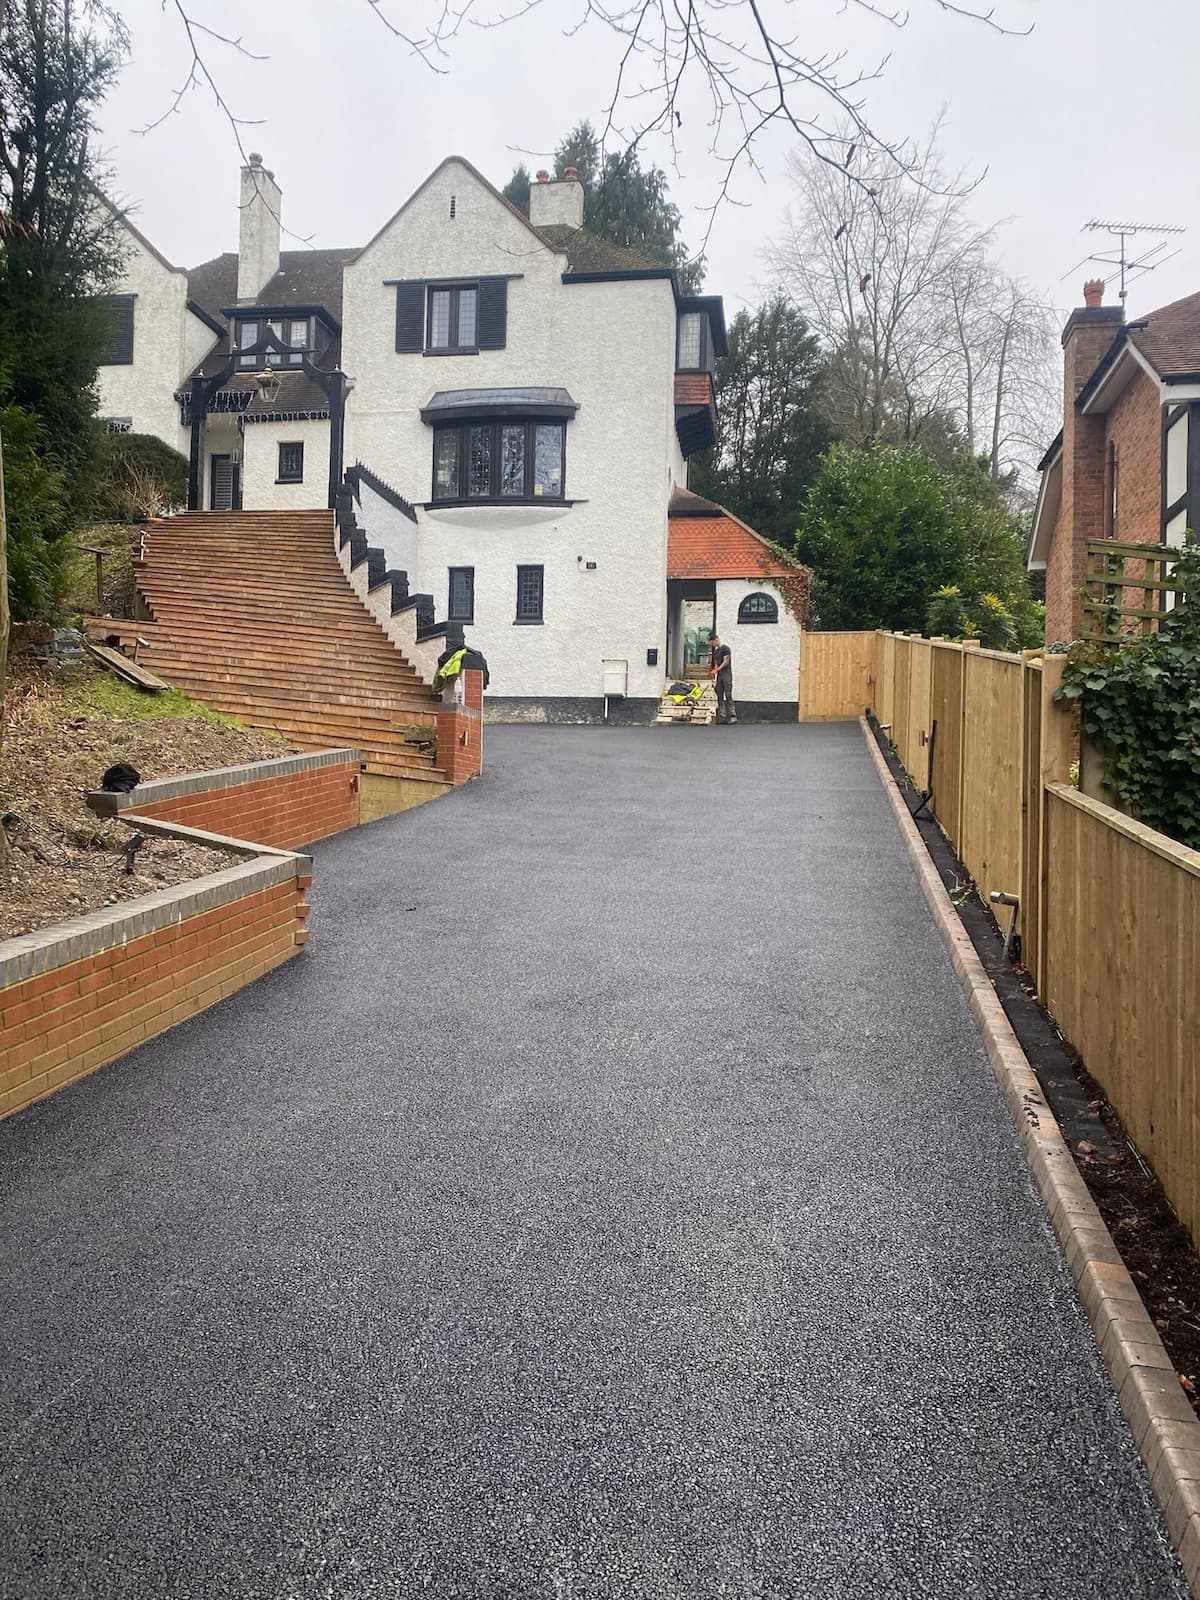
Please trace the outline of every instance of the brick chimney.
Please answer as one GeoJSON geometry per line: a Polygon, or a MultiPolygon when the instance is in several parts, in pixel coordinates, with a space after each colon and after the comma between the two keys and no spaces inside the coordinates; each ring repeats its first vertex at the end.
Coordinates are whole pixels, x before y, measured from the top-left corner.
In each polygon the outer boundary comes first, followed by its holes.
{"type": "Polygon", "coordinates": [[[281,191],[272,172],[264,168],[261,154],[251,153],[241,172],[237,298],[239,302],[254,300],[279,269],[281,224],[281,191]]]}
{"type": "Polygon", "coordinates": [[[1125,323],[1122,306],[1103,304],[1104,280],[1093,279],[1084,284],[1084,306],[1071,312],[1062,336],[1064,352],[1063,462],[1062,500],[1057,531],[1051,548],[1046,575],[1048,640],[1077,637],[1081,623],[1081,595],[1077,592],[1085,577],[1086,541],[1105,536],[1105,473],[1106,417],[1080,414],[1075,401],[1125,323]]]}
{"type": "Polygon", "coordinates": [[[559,180],[551,180],[547,171],[538,171],[536,181],[530,186],[529,219],[535,228],[554,226],[582,227],[584,212],[584,190],[575,167],[567,167],[559,180]]]}

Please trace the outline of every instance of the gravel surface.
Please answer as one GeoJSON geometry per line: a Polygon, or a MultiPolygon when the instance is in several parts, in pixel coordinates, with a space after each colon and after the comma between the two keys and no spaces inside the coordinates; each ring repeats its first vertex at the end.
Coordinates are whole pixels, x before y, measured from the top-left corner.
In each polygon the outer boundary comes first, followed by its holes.
{"type": "Polygon", "coordinates": [[[450,798],[320,846],[309,954],[164,1038],[0,1127],[0,1597],[409,1598],[602,1600],[1182,1597],[1185,1591],[1117,1406],[857,728],[845,727],[585,730],[488,728],[485,780],[450,798]]]}

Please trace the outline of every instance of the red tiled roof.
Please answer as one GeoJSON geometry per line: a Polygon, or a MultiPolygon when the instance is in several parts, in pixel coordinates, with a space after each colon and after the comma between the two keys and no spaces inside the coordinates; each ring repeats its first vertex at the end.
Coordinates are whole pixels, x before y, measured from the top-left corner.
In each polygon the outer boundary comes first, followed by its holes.
{"type": "Polygon", "coordinates": [[[689,405],[714,405],[714,395],[711,375],[706,372],[676,372],[674,402],[676,406],[689,405]]]}
{"type": "Polygon", "coordinates": [[[1154,311],[1129,327],[1129,337],[1162,378],[1189,376],[1200,371],[1200,293],[1195,293],[1154,311]]]}
{"type": "Polygon", "coordinates": [[[688,501],[702,507],[707,503],[695,496],[677,490],[672,499],[673,513],[669,519],[667,579],[767,578],[794,576],[804,568],[777,555],[767,542],[723,509],[714,507],[712,514],[697,514],[688,501]],[[683,504],[689,508],[681,514],[683,504]]]}

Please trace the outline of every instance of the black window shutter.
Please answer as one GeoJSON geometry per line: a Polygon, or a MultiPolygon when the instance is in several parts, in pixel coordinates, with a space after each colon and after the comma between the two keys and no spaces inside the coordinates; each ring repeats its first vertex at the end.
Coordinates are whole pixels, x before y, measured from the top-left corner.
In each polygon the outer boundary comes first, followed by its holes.
{"type": "Polygon", "coordinates": [[[425,281],[412,280],[396,284],[396,329],[395,348],[398,354],[420,352],[424,349],[424,313],[425,281]]]}
{"type": "Polygon", "coordinates": [[[103,303],[111,321],[110,342],[101,365],[131,364],[133,360],[134,312],[134,297],[130,295],[105,296],[103,303]]]}
{"type": "Polygon", "coordinates": [[[503,349],[506,341],[507,279],[502,277],[480,279],[478,293],[477,343],[478,349],[503,349]]]}

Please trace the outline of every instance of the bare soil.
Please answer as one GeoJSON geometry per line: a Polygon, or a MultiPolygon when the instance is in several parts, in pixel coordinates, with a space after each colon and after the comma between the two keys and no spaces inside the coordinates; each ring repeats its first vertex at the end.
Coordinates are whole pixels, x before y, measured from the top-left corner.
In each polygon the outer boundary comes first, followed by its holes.
{"type": "Polygon", "coordinates": [[[117,820],[98,818],[85,804],[85,795],[99,787],[104,770],[120,761],[133,765],[145,781],[285,755],[290,747],[276,735],[249,729],[205,711],[177,691],[158,696],[143,695],[95,665],[39,666],[18,656],[10,664],[10,680],[4,704],[4,736],[0,759],[0,823],[9,848],[0,863],[0,939],[16,937],[104,907],[220,870],[235,858],[224,852],[171,840],[144,839],[128,872],[123,847],[136,831],[117,820]]]}

